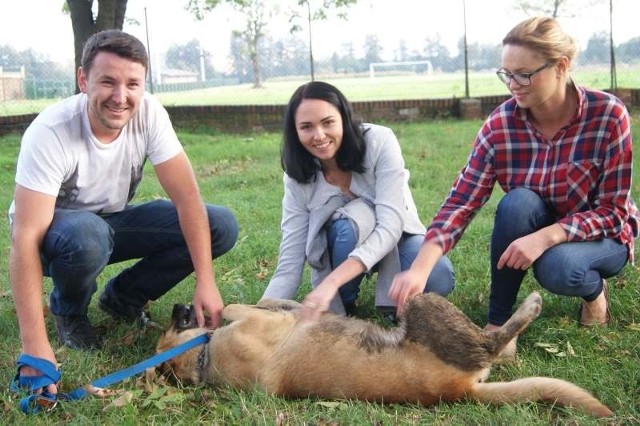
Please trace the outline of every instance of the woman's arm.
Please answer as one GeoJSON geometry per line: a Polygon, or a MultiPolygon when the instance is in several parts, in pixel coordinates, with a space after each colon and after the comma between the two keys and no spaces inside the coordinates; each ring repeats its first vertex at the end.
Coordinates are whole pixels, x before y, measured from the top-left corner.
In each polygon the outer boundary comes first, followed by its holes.
{"type": "Polygon", "coordinates": [[[276,269],[262,297],[268,298],[293,299],[301,283],[305,259],[305,253],[309,224],[309,211],[306,205],[307,196],[301,185],[284,174],[284,193],[282,205],[282,213],[281,228],[282,236],[276,269]]]}

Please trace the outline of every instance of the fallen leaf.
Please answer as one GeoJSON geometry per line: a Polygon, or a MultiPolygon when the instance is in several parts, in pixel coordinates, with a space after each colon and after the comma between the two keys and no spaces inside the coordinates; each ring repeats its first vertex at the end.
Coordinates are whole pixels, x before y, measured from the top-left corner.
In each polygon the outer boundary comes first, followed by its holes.
{"type": "Polygon", "coordinates": [[[542,342],[535,342],[534,346],[543,348],[547,352],[555,356],[560,357],[566,357],[568,353],[570,355],[576,355],[572,347],[568,341],[566,345],[568,350],[562,351],[559,344],[542,342]]]}
{"type": "Polygon", "coordinates": [[[566,352],[567,350],[568,355],[573,356],[575,356],[575,352],[571,344],[567,340],[566,348],[567,346],[566,352]]]}
{"type": "Polygon", "coordinates": [[[130,404],[133,399],[134,394],[131,392],[126,391],[128,392],[125,392],[117,398],[116,398],[112,401],[106,406],[104,407],[103,411],[105,411],[112,408],[120,408],[130,404]]]}

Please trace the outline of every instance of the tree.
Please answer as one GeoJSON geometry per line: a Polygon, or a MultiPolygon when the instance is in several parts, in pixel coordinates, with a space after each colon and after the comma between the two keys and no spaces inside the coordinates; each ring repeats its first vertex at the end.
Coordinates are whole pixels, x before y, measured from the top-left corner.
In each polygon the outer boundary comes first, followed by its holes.
{"type": "MultiPolygon", "coordinates": [[[[98,9],[95,15],[93,10],[94,0],[66,0],[66,4],[71,17],[74,39],[75,65],[77,69],[81,64],[83,46],[86,40],[93,34],[100,31],[108,29],[117,29],[122,30],[125,18],[125,14],[127,5],[127,0],[97,0],[98,9]]],[[[76,80],[76,93],[79,91],[76,80]]]]}
{"type": "MultiPolygon", "coordinates": [[[[305,13],[308,26],[309,44],[309,57],[311,76],[311,80],[314,81],[314,63],[312,43],[312,25],[313,21],[325,20],[328,18],[327,11],[333,8],[340,19],[347,19],[346,9],[350,6],[357,3],[357,0],[322,0],[322,6],[316,9],[312,8],[311,0],[298,0],[297,2],[299,7],[305,7],[305,13]]],[[[301,17],[299,11],[293,11],[290,15],[289,22],[294,24],[290,31],[292,34],[302,30],[302,27],[296,23],[301,17]]]]}
{"type": "Polygon", "coordinates": [[[377,35],[371,34],[366,36],[364,44],[364,60],[366,65],[377,62],[381,62],[382,60],[380,55],[383,49],[380,44],[377,35]]]}
{"type": "Polygon", "coordinates": [[[267,46],[272,53],[270,61],[268,63],[271,71],[270,75],[274,76],[305,75],[309,74],[307,55],[307,47],[305,41],[295,37],[283,39],[277,40],[269,46],[267,46]]]}
{"type": "Polygon", "coordinates": [[[400,40],[397,48],[394,52],[394,61],[407,61],[409,57],[409,48],[408,48],[406,40],[400,40]]]}
{"type": "Polygon", "coordinates": [[[220,3],[225,2],[245,17],[245,26],[243,30],[234,30],[232,33],[233,38],[238,39],[244,42],[243,50],[249,57],[252,63],[254,79],[254,88],[258,88],[262,87],[262,77],[259,46],[262,39],[266,34],[266,28],[270,19],[278,10],[277,6],[272,5],[268,0],[189,0],[186,9],[192,13],[199,20],[203,19],[206,13],[211,11],[217,7],[220,3]]]}
{"type": "Polygon", "coordinates": [[[519,8],[526,14],[531,16],[536,15],[541,15],[550,16],[555,18],[562,17],[572,18],[578,16],[591,6],[597,4],[600,0],[521,0],[517,0],[514,5],[515,8],[519,8]]]}
{"type": "Polygon", "coordinates": [[[620,60],[625,63],[630,64],[638,64],[640,61],[640,37],[635,37],[623,43],[618,46],[619,56],[620,60]]]}
{"type": "Polygon", "coordinates": [[[215,72],[213,67],[210,61],[205,59],[209,54],[201,49],[200,43],[198,39],[193,39],[185,45],[173,45],[167,50],[165,63],[167,67],[180,70],[196,72],[201,74],[201,78],[208,76],[213,76],[215,72]],[[201,70],[202,66],[204,66],[204,70],[201,70]]]}
{"type": "Polygon", "coordinates": [[[433,36],[427,36],[424,41],[425,44],[423,49],[424,55],[424,59],[429,60],[435,69],[446,70],[449,65],[450,59],[450,53],[446,46],[442,45],[441,34],[437,33],[433,36]]]}
{"type": "Polygon", "coordinates": [[[251,64],[244,52],[244,42],[240,39],[238,37],[232,36],[230,42],[230,48],[233,70],[233,75],[238,78],[239,83],[243,83],[253,81],[253,74],[251,70],[251,64]]]}
{"type": "Polygon", "coordinates": [[[609,62],[609,39],[608,34],[601,32],[592,35],[589,39],[585,51],[581,53],[582,62],[590,64],[605,64],[609,62]]]}

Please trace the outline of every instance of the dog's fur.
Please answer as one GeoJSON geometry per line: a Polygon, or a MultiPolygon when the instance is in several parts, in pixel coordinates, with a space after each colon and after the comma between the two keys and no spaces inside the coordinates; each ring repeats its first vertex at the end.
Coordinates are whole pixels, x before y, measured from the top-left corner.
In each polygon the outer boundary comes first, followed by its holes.
{"type": "Polygon", "coordinates": [[[257,305],[227,305],[223,317],[230,323],[213,331],[197,327],[193,310],[187,305],[174,305],[172,325],[159,340],[156,351],[163,351],[207,332],[211,333],[211,340],[206,346],[195,348],[174,358],[161,368],[165,372],[170,369],[177,378],[188,383],[208,383],[249,390],[257,384],[269,393],[285,397],[305,397],[314,396],[333,399],[354,399],[392,403],[416,403],[431,405],[443,401],[473,400],[493,404],[539,401],[575,407],[599,417],[612,416],[612,411],[583,389],[564,380],[542,377],[530,377],[508,382],[484,383],[492,362],[509,341],[525,329],[541,310],[541,296],[535,292],[528,296],[509,321],[496,331],[486,331],[476,326],[459,310],[444,298],[431,294],[420,295],[410,300],[398,327],[387,329],[366,321],[327,313],[317,322],[300,321],[298,314],[300,305],[293,301],[263,300],[257,305]]]}

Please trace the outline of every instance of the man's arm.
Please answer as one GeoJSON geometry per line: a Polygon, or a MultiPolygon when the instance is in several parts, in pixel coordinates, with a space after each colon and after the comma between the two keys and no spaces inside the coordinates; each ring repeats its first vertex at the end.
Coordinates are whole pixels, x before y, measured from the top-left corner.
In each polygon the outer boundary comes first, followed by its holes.
{"type": "Polygon", "coordinates": [[[157,165],[155,169],[160,183],[176,207],[182,231],[184,235],[194,267],[196,280],[196,285],[193,302],[199,326],[204,326],[204,311],[210,315],[214,328],[220,324],[224,305],[215,281],[211,248],[210,229],[206,212],[199,190],[192,167],[184,152],[167,161],[157,165]]]}
{"type": "MultiPolygon", "coordinates": [[[[47,336],[43,306],[43,274],[40,256],[40,248],[46,232],[52,220],[55,207],[55,197],[27,189],[16,184],[15,197],[15,213],[12,226],[11,244],[9,264],[9,270],[12,293],[17,315],[23,352],[32,356],[48,360],[55,365],[56,361],[55,356],[47,336]]],[[[28,367],[24,367],[20,370],[22,375],[38,375],[38,371],[28,367]]],[[[56,393],[54,385],[49,388],[50,393],[56,393]]]]}

